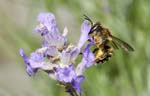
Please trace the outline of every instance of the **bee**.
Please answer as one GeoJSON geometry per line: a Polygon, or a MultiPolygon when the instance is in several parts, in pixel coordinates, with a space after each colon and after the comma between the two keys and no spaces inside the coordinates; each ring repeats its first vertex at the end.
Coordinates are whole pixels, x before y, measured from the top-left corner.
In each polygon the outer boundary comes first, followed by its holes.
{"type": "Polygon", "coordinates": [[[103,27],[100,23],[101,22],[96,22],[94,25],[91,19],[85,15],[84,15],[86,20],[88,20],[91,24],[92,26],[90,30],[89,34],[92,38],[93,40],[90,42],[94,42],[94,43],[96,47],[93,51],[93,52],[95,55],[95,63],[104,63],[104,62],[109,60],[112,56],[113,55],[113,51],[114,49],[118,49],[121,48],[127,52],[130,51],[134,51],[134,50],[129,44],[114,36],[113,36],[109,30],[109,29],[103,27]]]}

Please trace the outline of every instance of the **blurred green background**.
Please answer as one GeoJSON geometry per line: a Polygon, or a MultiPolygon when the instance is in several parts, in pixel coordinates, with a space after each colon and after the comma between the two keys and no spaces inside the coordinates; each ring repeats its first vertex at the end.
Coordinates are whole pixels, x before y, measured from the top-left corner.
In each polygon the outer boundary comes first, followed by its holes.
{"type": "Polygon", "coordinates": [[[79,38],[80,34],[80,27],[83,20],[83,14],[88,15],[94,21],[100,21],[105,27],[109,28],[116,37],[118,37],[132,45],[136,51],[130,53],[126,53],[121,50],[116,50],[113,56],[109,61],[104,64],[92,67],[86,70],[85,74],[86,78],[82,85],[83,96],[150,96],[150,30],[150,0],[0,0],[0,96],[70,96],[64,92],[64,89],[56,85],[56,82],[50,79],[44,72],[39,72],[35,77],[30,77],[26,74],[23,60],[18,52],[20,48],[24,48],[28,55],[37,48],[41,47],[42,38],[38,34],[33,31],[37,23],[36,20],[36,16],[41,12],[52,12],[56,15],[56,19],[60,29],[62,31],[65,26],[67,26],[69,31],[68,40],[74,44],[76,44],[79,38]]]}

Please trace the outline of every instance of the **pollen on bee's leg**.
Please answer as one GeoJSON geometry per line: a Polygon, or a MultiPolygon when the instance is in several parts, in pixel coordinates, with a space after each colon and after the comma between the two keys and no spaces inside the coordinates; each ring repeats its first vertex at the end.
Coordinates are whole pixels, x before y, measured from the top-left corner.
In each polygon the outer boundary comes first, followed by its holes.
{"type": "Polygon", "coordinates": [[[112,53],[108,53],[108,57],[111,57],[112,55],[112,53]]]}
{"type": "Polygon", "coordinates": [[[111,48],[110,47],[109,52],[113,52],[113,48],[111,48]]]}

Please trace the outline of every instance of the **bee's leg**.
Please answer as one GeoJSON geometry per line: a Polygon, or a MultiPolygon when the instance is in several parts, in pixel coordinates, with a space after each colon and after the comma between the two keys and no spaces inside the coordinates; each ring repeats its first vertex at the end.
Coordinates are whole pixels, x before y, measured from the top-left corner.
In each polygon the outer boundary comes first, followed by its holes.
{"type": "Polygon", "coordinates": [[[94,53],[100,49],[97,48],[93,50],[93,54],[94,53]]]}
{"type": "Polygon", "coordinates": [[[101,61],[102,60],[97,60],[99,59],[95,60],[96,63],[100,63],[101,61]]]}

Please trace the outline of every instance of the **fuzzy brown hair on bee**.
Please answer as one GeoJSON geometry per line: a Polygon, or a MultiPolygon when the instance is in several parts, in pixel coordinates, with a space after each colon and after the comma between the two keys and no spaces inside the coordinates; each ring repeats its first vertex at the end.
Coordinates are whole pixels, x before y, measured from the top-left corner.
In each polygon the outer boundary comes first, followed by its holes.
{"type": "Polygon", "coordinates": [[[119,49],[119,47],[125,50],[126,51],[134,51],[134,49],[127,43],[112,35],[110,31],[109,30],[109,29],[103,27],[100,23],[101,22],[96,22],[94,25],[91,19],[85,15],[84,15],[86,20],[88,20],[91,24],[92,26],[90,30],[89,34],[92,38],[96,47],[93,51],[93,52],[95,55],[95,63],[104,63],[104,62],[109,60],[112,56],[113,54],[113,50],[115,49],[119,49]]]}

